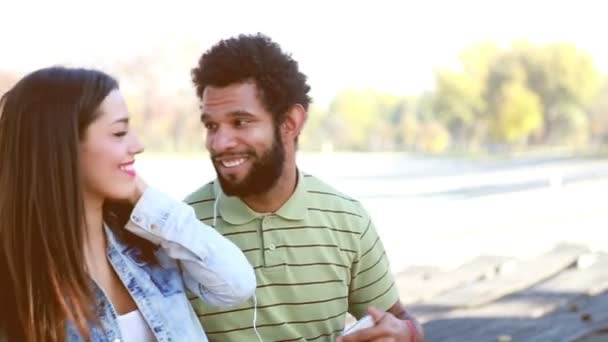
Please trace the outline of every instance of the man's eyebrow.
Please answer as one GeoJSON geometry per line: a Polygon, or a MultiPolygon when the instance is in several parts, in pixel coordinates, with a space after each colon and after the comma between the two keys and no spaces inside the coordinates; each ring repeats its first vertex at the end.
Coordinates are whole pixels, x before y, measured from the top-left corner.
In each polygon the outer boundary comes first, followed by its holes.
{"type": "MultiPolygon", "coordinates": [[[[228,116],[231,117],[253,117],[255,116],[251,113],[243,110],[238,110],[228,113],[228,116]]],[[[202,122],[209,120],[210,120],[211,115],[207,113],[202,113],[200,118],[202,122]]]]}
{"type": "Polygon", "coordinates": [[[251,117],[255,116],[251,113],[243,110],[239,110],[237,111],[236,111],[229,113],[229,116],[242,117],[251,117]]]}

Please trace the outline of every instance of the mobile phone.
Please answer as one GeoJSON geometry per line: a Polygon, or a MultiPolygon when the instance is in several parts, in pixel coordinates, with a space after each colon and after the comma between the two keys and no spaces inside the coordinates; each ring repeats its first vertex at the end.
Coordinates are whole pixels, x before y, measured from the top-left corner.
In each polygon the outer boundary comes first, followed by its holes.
{"type": "Polygon", "coordinates": [[[372,327],[375,325],[374,319],[369,315],[366,315],[359,320],[354,323],[353,325],[343,331],[342,336],[348,335],[360,330],[372,327]]]}

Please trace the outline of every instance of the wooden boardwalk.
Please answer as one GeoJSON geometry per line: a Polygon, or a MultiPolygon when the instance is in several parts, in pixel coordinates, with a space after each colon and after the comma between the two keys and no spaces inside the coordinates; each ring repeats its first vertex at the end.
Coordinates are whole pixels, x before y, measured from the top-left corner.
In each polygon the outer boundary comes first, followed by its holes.
{"type": "Polygon", "coordinates": [[[586,247],[563,244],[532,260],[519,260],[498,256],[480,256],[452,271],[441,271],[432,267],[413,267],[397,275],[397,281],[402,299],[410,311],[423,322],[428,341],[572,341],[587,342],[608,341],[608,254],[590,252],[586,247]]]}

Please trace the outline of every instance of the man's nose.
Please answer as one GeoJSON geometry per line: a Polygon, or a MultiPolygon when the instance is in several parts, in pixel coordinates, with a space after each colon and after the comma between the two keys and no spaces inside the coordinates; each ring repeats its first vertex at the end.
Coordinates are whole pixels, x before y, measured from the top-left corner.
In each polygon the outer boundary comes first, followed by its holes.
{"type": "Polygon", "coordinates": [[[236,134],[235,136],[234,131],[228,128],[218,128],[212,135],[208,135],[207,142],[207,146],[210,152],[214,154],[221,153],[227,151],[236,147],[237,143],[236,134]]]}

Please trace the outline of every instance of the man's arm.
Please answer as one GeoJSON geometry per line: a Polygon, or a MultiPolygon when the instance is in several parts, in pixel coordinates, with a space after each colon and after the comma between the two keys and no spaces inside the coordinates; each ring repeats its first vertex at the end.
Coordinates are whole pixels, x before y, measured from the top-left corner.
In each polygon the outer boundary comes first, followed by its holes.
{"type": "Polygon", "coordinates": [[[392,341],[405,342],[424,341],[424,335],[418,322],[411,317],[399,299],[399,295],[391,271],[388,259],[381,240],[368,214],[363,207],[358,207],[362,217],[361,233],[357,250],[351,269],[351,279],[349,295],[349,312],[359,319],[366,314],[371,315],[375,322],[375,326],[367,329],[363,329],[344,337],[343,341],[347,342],[366,341],[392,341]]]}
{"type": "Polygon", "coordinates": [[[422,327],[414,317],[409,314],[401,302],[397,301],[394,305],[385,312],[374,308],[369,308],[367,312],[371,315],[375,322],[375,326],[365,329],[343,337],[339,337],[337,341],[342,342],[356,342],[379,341],[384,341],[388,340],[398,342],[424,342],[424,333],[422,327]]]}
{"type": "Polygon", "coordinates": [[[420,342],[424,341],[424,333],[423,328],[417,320],[417,319],[408,313],[403,304],[398,300],[392,307],[387,310],[387,312],[391,313],[397,318],[403,321],[410,320],[413,324],[415,328],[416,332],[416,337],[415,341],[420,341],[420,342]]]}

